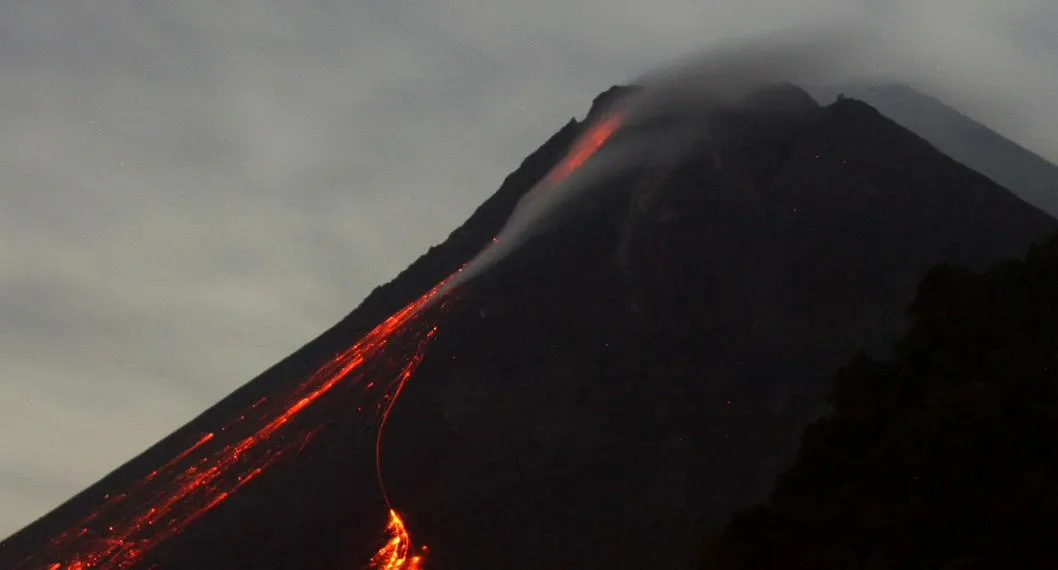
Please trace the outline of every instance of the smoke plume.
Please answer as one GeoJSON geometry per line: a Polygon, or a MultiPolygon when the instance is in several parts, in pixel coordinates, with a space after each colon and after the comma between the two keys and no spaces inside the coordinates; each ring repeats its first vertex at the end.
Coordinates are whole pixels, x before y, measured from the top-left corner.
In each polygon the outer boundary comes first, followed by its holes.
{"type": "Polygon", "coordinates": [[[674,161],[695,144],[713,137],[708,118],[711,112],[746,103],[748,96],[768,86],[787,82],[812,93],[826,93],[836,85],[900,82],[929,92],[954,96],[965,106],[997,106],[997,101],[986,88],[955,76],[938,73],[940,59],[931,59],[929,53],[916,50],[916,43],[907,37],[866,27],[845,24],[804,28],[723,43],[646,73],[628,83],[636,86],[587,124],[581,136],[564,159],[520,200],[507,223],[489,246],[460,270],[447,289],[455,288],[494,265],[534,235],[547,230],[564,206],[605,187],[605,183],[623,174],[665,161],[674,161]],[[588,158],[571,170],[569,164],[584,147],[590,147],[602,124],[616,123],[616,128],[588,158]]]}

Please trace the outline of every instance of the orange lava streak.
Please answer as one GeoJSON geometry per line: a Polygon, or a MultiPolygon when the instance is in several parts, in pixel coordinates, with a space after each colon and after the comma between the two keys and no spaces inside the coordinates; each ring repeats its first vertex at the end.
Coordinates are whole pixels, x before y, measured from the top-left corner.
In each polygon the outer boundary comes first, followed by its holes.
{"type": "MultiPolygon", "coordinates": [[[[267,400],[259,400],[244,414],[223,428],[221,432],[253,430],[227,445],[219,444],[214,433],[207,433],[171,460],[130,487],[126,493],[109,498],[83,522],[52,540],[52,556],[64,558],[64,562],[47,561],[44,565],[32,558],[19,568],[53,568],[64,570],[99,568],[131,569],[151,550],[215,508],[261,474],[264,469],[286,454],[298,450],[315,435],[316,429],[304,430],[293,443],[283,440],[273,443],[281,429],[375,357],[434,301],[445,281],[387,319],[351,347],[324,365],[285,399],[257,412],[267,400]],[[247,414],[253,414],[253,423],[264,423],[254,428],[247,423],[247,414]],[[115,507],[123,501],[127,508],[115,513],[115,507]],[[102,532],[91,529],[90,524],[103,527],[102,532]]],[[[398,391],[414,369],[406,366],[398,378],[398,391]]]]}
{"type": "Polygon", "coordinates": [[[427,334],[426,337],[419,346],[415,353],[402,370],[395,382],[395,387],[391,396],[385,406],[376,436],[376,470],[379,484],[388,507],[392,508],[384,483],[381,464],[382,455],[381,455],[383,435],[392,410],[408,382],[425,357],[425,347],[436,335],[438,329],[435,325],[427,334]]]}
{"type": "Polygon", "coordinates": [[[214,438],[214,433],[210,432],[205,434],[193,445],[168,462],[162,467],[150,473],[145,480],[147,482],[151,481],[161,473],[170,469],[175,465],[181,462],[196,451],[214,438]]]}
{"type": "MultiPolygon", "coordinates": [[[[389,511],[390,520],[386,530],[390,538],[371,560],[370,565],[371,570],[421,570],[423,563],[423,556],[411,555],[412,543],[404,522],[392,505],[385,487],[381,463],[382,438],[386,424],[397,400],[424,356],[424,349],[437,332],[437,327],[433,327],[397,379],[394,391],[383,411],[376,440],[376,468],[379,484],[389,511]]],[[[547,176],[547,182],[553,184],[563,180],[594,156],[623,124],[623,113],[614,111],[593,126],[575,142],[574,146],[564,158],[547,176]]],[[[443,288],[446,283],[463,270],[463,266],[431,290],[435,293],[443,288]]],[[[492,247],[500,242],[495,236],[485,248],[492,247]]]]}
{"type": "Polygon", "coordinates": [[[408,382],[425,357],[425,349],[439,330],[435,325],[427,334],[412,357],[404,367],[396,380],[392,395],[384,408],[376,439],[376,473],[382,495],[389,510],[390,520],[386,529],[390,538],[371,560],[370,567],[375,570],[420,570],[424,558],[420,555],[409,556],[413,548],[411,538],[402,519],[392,505],[384,481],[382,470],[382,446],[383,434],[393,408],[408,382]]]}
{"type": "Polygon", "coordinates": [[[391,509],[389,513],[390,518],[386,530],[390,537],[388,541],[371,560],[370,565],[371,570],[422,570],[422,557],[418,555],[411,555],[411,543],[409,534],[401,517],[396,511],[391,509]]]}
{"type": "MultiPolygon", "coordinates": [[[[104,497],[104,503],[80,522],[51,541],[52,550],[41,555],[52,559],[44,562],[34,555],[15,570],[41,569],[54,570],[133,569],[155,546],[182,531],[262,474],[264,470],[289,452],[299,452],[319,429],[303,430],[293,443],[281,437],[279,442],[272,442],[282,428],[352,375],[354,383],[364,375],[359,370],[385,349],[388,343],[437,300],[461,268],[419,298],[385,320],[356,343],[330,360],[287,396],[262,398],[216,433],[205,433],[192,445],[118,495],[104,497]],[[232,443],[222,444],[235,430],[244,434],[232,443]]],[[[376,467],[383,496],[389,509],[388,541],[370,562],[374,570],[422,570],[423,556],[412,554],[412,541],[401,517],[391,506],[381,476],[381,436],[394,405],[423,358],[425,349],[438,330],[435,326],[420,341],[419,347],[391,385],[383,406],[376,443],[376,467]]],[[[620,129],[624,114],[615,111],[591,127],[546,178],[546,182],[559,183],[589,160],[620,129]]],[[[376,386],[372,380],[366,390],[376,386]]]]}
{"type": "Polygon", "coordinates": [[[600,149],[620,127],[623,122],[623,114],[619,112],[614,112],[590,128],[576,143],[560,164],[554,168],[548,176],[547,181],[552,184],[560,182],[580,167],[600,149]]]}

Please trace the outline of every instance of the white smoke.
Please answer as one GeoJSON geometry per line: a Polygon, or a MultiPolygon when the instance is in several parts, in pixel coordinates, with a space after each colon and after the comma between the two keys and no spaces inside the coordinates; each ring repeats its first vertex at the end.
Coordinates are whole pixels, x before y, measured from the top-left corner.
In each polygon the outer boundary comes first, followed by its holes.
{"type": "MultiPolygon", "coordinates": [[[[630,83],[640,87],[594,119],[597,123],[616,113],[622,117],[622,129],[580,168],[556,183],[550,173],[521,199],[504,227],[489,246],[462,268],[445,289],[453,289],[499,262],[531,237],[546,230],[565,205],[622,174],[646,167],[666,158],[672,160],[691,147],[694,141],[710,136],[706,115],[719,107],[736,104],[761,87],[786,82],[813,92],[825,91],[828,86],[864,83],[901,82],[934,94],[958,95],[963,106],[997,106],[991,91],[959,76],[938,73],[941,59],[931,57],[910,35],[846,24],[800,29],[722,44],[645,74],[630,83]],[[661,122],[669,127],[638,130],[635,128],[661,122]],[[694,132],[685,130],[693,124],[694,132]]],[[[590,134],[592,124],[583,131],[590,134]]]]}

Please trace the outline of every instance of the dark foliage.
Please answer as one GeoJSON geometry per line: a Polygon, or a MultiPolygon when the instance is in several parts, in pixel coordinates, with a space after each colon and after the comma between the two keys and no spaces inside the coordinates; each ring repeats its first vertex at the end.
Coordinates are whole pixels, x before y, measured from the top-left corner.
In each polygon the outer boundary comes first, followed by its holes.
{"type": "Polygon", "coordinates": [[[838,372],[830,398],[834,412],[810,425],[804,434],[797,464],[781,477],[768,505],[738,513],[715,546],[714,568],[788,570],[1058,568],[1053,542],[1058,533],[1058,436],[1055,419],[1058,402],[1058,240],[1057,236],[1041,247],[1034,246],[1024,260],[1002,264],[980,274],[959,266],[937,265],[923,278],[910,311],[912,328],[897,344],[893,359],[882,362],[860,354],[838,372]]]}

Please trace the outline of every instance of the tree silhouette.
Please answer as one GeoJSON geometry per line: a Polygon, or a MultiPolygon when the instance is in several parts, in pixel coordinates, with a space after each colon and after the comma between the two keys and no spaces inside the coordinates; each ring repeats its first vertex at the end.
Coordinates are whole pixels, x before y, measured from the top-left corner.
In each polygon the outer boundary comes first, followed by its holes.
{"type": "Polygon", "coordinates": [[[831,413],[806,428],[796,464],[780,477],[768,504],[738,513],[710,549],[708,567],[729,570],[772,569],[795,570],[901,569],[1058,568],[1058,555],[1052,545],[1058,534],[1058,235],[1042,246],[1033,246],[1024,260],[1003,263],[982,274],[958,266],[938,265],[927,273],[909,310],[911,328],[896,345],[892,359],[884,362],[859,354],[837,373],[830,397],[831,413]]]}

